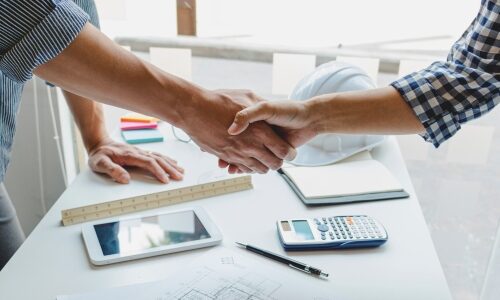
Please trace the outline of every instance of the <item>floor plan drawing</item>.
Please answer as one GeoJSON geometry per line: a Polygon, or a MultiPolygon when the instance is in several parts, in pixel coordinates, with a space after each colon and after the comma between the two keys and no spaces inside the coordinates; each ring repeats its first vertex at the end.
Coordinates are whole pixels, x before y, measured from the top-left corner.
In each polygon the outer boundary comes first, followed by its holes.
{"type": "Polygon", "coordinates": [[[207,267],[202,267],[191,273],[189,280],[180,284],[178,289],[174,291],[166,293],[161,297],[156,300],[169,300],[173,299],[186,300],[200,300],[204,299],[225,300],[249,299],[254,300],[273,300],[278,299],[274,294],[282,287],[281,283],[261,276],[261,275],[250,272],[235,276],[228,277],[228,276],[219,274],[214,270],[207,267]]]}
{"type": "Polygon", "coordinates": [[[188,264],[181,270],[168,278],[158,281],[112,288],[76,295],[60,295],[57,300],[199,300],[280,300],[284,299],[317,300],[333,300],[334,298],[330,291],[325,291],[321,286],[321,281],[306,274],[299,274],[285,266],[281,267],[274,262],[270,263],[264,259],[243,255],[239,253],[219,248],[209,252],[188,264]]]}

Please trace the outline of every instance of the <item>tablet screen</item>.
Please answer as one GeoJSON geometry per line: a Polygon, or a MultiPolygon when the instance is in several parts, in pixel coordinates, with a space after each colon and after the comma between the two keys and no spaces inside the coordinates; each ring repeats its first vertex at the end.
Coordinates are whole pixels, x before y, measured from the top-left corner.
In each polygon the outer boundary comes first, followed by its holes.
{"type": "Polygon", "coordinates": [[[121,221],[94,225],[94,227],[103,255],[126,254],[141,252],[141,250],[151,249],[161,246],[177,244],[185,242],[194,241],[210,238],[209,234],[193,210],[178,212],[121,221]]]}

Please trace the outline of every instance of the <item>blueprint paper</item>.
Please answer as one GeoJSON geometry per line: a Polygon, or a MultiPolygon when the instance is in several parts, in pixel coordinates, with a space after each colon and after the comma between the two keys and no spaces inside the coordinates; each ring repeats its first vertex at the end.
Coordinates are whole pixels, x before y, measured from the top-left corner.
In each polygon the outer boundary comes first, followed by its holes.
{"type": "Polygon", "coordinates": [[[264,300],[294,299],[329,300],[334,299],[331,294],[318,286],[322,280],[306,274],[301,277],[300,282],[289,277],[288,272],[298,272],[292,269],[276,268],[276,262],[270,261],[266,264],[249,258],[238,253],[245,250],[229,251],[223,248],[219,248],[211,251],[197,260],[188,268],[172,278],[156,282],[108,289],[79,295],[59,296],[57,300],[111,300],[115,299],[124,300],[140,299],[151,300],[170,300],[174,299],[191,300],[213,299],[218,300],[237,300],[241,299],[264,300]]]}

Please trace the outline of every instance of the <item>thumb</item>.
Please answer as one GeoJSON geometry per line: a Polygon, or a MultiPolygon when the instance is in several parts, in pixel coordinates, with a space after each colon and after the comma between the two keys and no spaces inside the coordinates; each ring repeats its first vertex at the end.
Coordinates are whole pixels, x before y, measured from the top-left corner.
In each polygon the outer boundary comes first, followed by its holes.
{"type": "Polygon", "coordinates": [[[237,135],[241,133],[252,123],[259,121],[264,121],[270,117],[271,117],[270,109],[268,103],[262,102],[252,106],[244,109],[237,113],[231,125],[228,130],[229,135],[237,135]]]}

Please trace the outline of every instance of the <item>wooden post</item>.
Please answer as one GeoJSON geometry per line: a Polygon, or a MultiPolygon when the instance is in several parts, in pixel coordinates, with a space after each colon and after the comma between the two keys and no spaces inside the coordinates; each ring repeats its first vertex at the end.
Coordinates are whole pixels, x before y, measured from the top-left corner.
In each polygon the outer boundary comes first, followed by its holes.
{"type": "Polygon", "coordinates": [[[178,35],[183,35],[196,36],[196,0],[177,0],[177,29],[178,35]]]}

